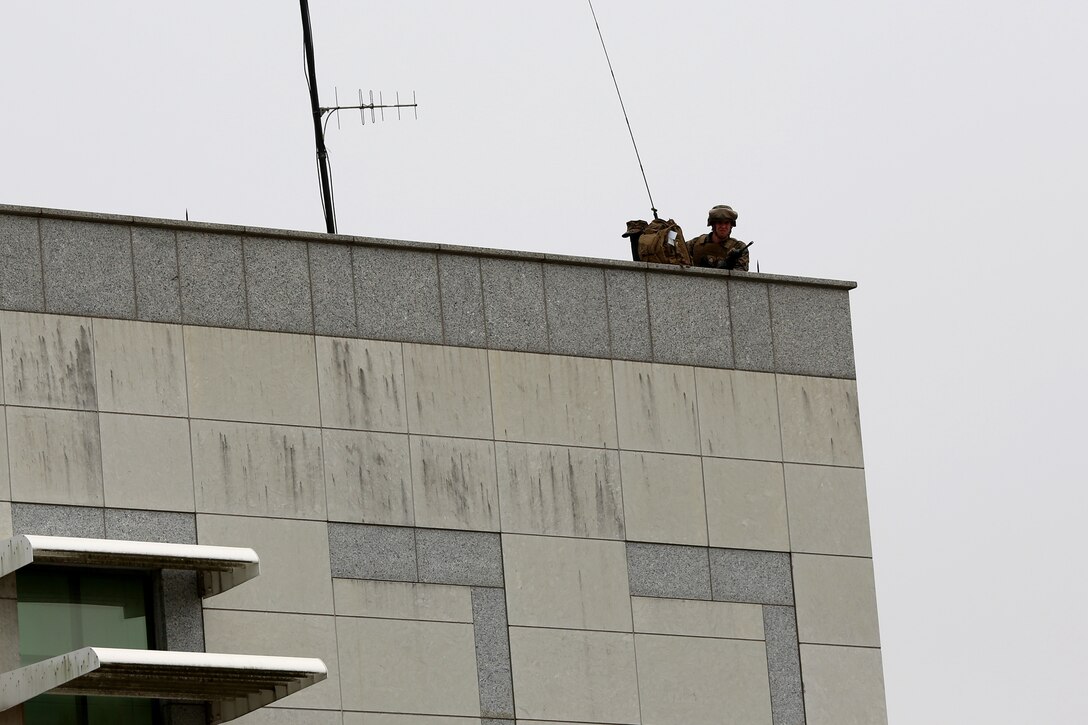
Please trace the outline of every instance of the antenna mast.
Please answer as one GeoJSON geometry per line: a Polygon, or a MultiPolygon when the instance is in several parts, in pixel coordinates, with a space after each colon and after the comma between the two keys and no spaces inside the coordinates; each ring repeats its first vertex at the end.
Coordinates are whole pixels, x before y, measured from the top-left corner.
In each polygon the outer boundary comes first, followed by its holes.
{"type": "Polygon", "coordinates": [[[339,126],[339,111],[346,109],[358,109],[365,125],[365,110],[371,110],[372,123],[374,120],[374,109],[381,109],[384,121],[384,108],[397,108],[399,117],[401,108],[417,108],[414,91],[412,104],[400,104],[398,93],[396,104],[382,104],[380,95],[378,104],[373,103],[373,91],[370,92],[370,104],[364,104],[361,89],[359,93],[359,104],[354,106],[342,106],[322,107],[319,101],[315,66],[313,41],[308,0],[300,0],[307,79],[315,135],[316,151],[324,214],[327,232],[331,234],[336,233],[335,209],[327,148],[325,142],[324,125],[323,121],[328,114],[336,113],[339,126]]]}
{"type": "Polygon", "coordinates": [[[327,232],[331,234],[336,233],[335,215],[332,203],[332,194],[328,163],[328,153],[325,145],[322,124],[322,112],[319,104],[311,26],[308,0],[300,0],[303,29],[303,37],[307,76],[315,136],[318,168],[321,186],[323,206],[327,232]]]}

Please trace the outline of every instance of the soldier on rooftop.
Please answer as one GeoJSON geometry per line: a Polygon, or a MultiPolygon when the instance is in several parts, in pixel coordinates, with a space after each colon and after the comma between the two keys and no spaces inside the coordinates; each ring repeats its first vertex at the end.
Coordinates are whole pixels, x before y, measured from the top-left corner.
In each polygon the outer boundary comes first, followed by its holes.
{"type": "Polygon", "coordinates": [[[738,217],[737,211],[726,205],[715,205],[709,212],[707,225],[711,227],[711,232],[697,237],[691,241],[691,257],[695,266],[720,268],[745,271],[749,270],[749,254],[743,242],[731,237],[738,217]]]}

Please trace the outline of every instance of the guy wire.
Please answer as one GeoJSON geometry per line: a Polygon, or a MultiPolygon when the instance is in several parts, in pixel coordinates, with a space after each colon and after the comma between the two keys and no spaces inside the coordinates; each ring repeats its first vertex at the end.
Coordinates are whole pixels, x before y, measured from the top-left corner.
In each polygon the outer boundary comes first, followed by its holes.
{"type": "Polygon", "coordinates": [[[602,46],[614,84],[629,132],[650,202],[652,211],[654,215],[654,220],[659,219],[658,212],[654,204],[644,169],[631,126],[622,98],[601,30],[592,4],[592,0],[587,0],[601,41],[602,46]]]}

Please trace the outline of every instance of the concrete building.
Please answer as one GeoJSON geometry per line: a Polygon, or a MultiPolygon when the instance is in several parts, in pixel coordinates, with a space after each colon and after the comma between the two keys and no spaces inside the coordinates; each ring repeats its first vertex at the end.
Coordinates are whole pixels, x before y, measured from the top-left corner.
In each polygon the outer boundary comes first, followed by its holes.
{"type": "MultiPolygon", "coordinates": [[[[235,715],[226,699],[262,706],[234,721],[275,725],[671,724],[876,725],[886,720],[848,299],[852,283],[18,207],[0,207],[0,540],[25,558],[0,581],[0,673],[0,690],[20,691],[32,662],[87,646],[321,659],[328,676],[302,670],[246,695],[247,658],[202,677],[197,657],[161,656],[169,667],[194,667],[190,705],[159,701],[132,711],[131,722],[202,723],[235,715]],[[87,624],[94,591],[119,592],[125,570],[145,577],[118,611],[139,619],[136,641],[53,641],[69,620],[87,624]],[[57,578],[76,597],[57,610],[57,578]]],[[[110,681],[111,652],[82,651],[82,691],[169,692],[158,669],[123,671],[110,681]]],[[[94,721],[93,705],[83,704],[72,721],[94,721]]],[[[21,722],[21,706],[13,705],[0,720],[21,722]]]]}

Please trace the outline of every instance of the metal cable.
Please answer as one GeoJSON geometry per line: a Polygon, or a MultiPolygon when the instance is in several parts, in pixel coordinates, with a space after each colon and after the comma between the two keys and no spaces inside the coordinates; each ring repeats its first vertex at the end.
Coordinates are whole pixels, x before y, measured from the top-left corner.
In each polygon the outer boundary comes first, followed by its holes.
{"type": "Polygon", "coordinates": [[[655,220],[659,219],[658,212],[654,204],[642,162],[633,133],[612,65],[610,60],[601,29],[592,4],[592,0],[587,0],[592,14],[614,84],[621,107],[629,132],[651,206],[651,210],[655,220]]]}

